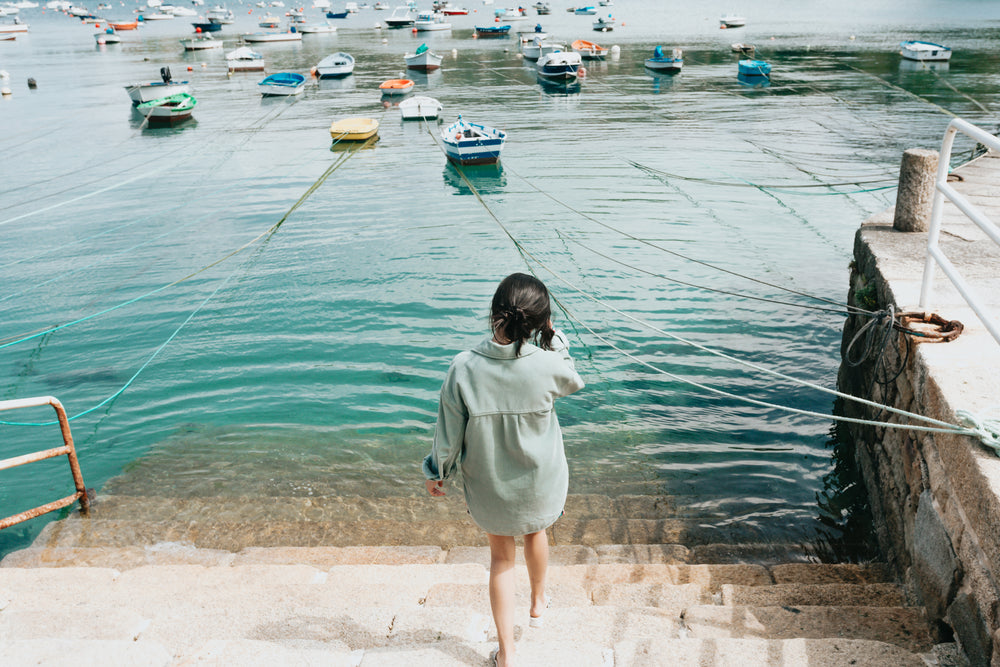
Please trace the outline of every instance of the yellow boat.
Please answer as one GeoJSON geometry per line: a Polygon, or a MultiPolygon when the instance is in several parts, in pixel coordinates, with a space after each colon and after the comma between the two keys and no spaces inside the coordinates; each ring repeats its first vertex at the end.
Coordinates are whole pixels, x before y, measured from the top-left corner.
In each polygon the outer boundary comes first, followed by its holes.
{"type": "Polygon", "coordinates": [[[341,141],[363,141],[377,135],[379,124],[378,120],[367,118],[348,118],[342,120],[336,121],[331,124],[330,131],[331,136],[334,140],[341,141]]]}

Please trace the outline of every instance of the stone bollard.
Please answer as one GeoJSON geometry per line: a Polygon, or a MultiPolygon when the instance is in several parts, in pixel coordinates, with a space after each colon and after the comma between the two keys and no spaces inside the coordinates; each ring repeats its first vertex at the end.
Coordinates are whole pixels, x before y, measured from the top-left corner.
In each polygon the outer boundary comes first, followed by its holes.
{"type": "Polygon", "coordinates": [[[935,182],[938,166],[939,152],[928,149],[907,149],[903,155],[900,169],[893,225],[895,230],[903,232],[924,232],[928,230],[935,191],[935,182]]]}

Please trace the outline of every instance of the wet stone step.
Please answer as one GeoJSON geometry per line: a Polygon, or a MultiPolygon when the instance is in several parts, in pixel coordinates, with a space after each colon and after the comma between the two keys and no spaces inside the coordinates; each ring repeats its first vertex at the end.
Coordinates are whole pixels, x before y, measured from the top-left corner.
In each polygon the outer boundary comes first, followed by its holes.
{"type": "Polygon", "coordinates": [[[874,640],[889,643],[912,652],[925,652],[931,650],[932,644],[926,617],[922,608],[901,607],[827,606],[693,606],[684,611],[683,622],[691,637],[704,639],[731,638],[789,639],[800,638],[836,638],[874,640]]]}
{"type": "MultiPolygon", "coordinates": [[[[80,547],[150,545],[160,542],[178,542],[199,547],[238,551],[250,546],[281,546],[428,545],[449,548],[460,546],[487,546],[485,534],[468,518],[435,521],[376,519],[365,520],[267,521],[147,521],[75,517],[48,525],[35,541],[34,546],[76,546],[80,547]]],[[[765,541],[751,526],[746,534],[737,526],[728,526],[724,531],[701,522],[676,519],[601,519],[579,520],[562,518],[549,531],[551,544],[592,546],[619,544],[681,544],[692,545],[728,540],[734,543],[757,543],[765,541]]]]}

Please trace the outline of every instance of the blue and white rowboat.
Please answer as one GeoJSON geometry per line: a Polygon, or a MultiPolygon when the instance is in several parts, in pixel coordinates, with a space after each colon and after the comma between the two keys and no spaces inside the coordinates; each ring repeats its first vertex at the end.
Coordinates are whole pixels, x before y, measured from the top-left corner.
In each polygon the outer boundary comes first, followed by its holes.
{"type": "Polygon", "coordinates": [[[284,96],[301,94],[304,88],[305,78],[302,74],[283,72],[270,75],[258,83],[258,87],[263,96],[284,96]]]}
{"type": "Polygon", "coordinates": [[[458,121],[444,128],[441,133],[448,160],[456,164],[465,165],[494,164],[498,161],[506,138],[506,133],[498,129],[465,121],[459,114],[458,121]]]}
{"type": "Polygon", "coordinates": [[[545,80],[557,82],[573,82],[578,79],[579,71],[582,61],[580,54],[569,51],[555,51],[540,57],[536,66],[538,76],[545,80]]]}

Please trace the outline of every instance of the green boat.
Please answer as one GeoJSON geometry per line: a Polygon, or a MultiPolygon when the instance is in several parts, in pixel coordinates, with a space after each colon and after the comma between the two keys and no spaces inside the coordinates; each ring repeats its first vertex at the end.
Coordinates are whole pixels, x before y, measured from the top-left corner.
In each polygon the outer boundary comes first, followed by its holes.
{"type": "Polygon", "coordinates": [[[187,93],[180,93],[162,97],[137,105],[136,109],[145,116],[150,124],[157,123],[173,123],[190,118],[197,101],[193,96],[187,93]]]}

